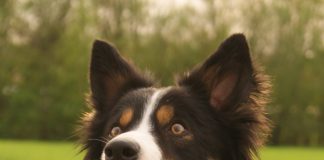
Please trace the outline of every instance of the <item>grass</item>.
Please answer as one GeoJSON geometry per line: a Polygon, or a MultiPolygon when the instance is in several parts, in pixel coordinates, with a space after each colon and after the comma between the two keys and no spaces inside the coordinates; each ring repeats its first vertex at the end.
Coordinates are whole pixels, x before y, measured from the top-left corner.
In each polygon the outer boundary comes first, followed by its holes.
{"type": "MultiPolygon", "coordinates": [[[[84,153],[78,154],[78,148],[71,143],[65,142],[53,142],[31,141],[26,141],[4,140],[0,140],[0,160],[54,160],[82,160],[84,153]]],[[[324,160],[324,148],[313,148],[291,147],[268,147],[260,151],[261,159],[264,160],[324,160]]]]}
{"type": "Polygon", "coordinates": [[[310,147],[312,148],[306,147],[268,147],[264,149],[260,152],[261,160],[324,160],[324,148],[318,148],[310,147]]]}
{"type": "Polygon", "coordinates": [[[7,140],[0,140],[0,160],[56,160],[82,160],[83,154],[78,154],[78,150],[77,146],[67,142],[53,142],[31,141],[27,141],[7,140]]]}

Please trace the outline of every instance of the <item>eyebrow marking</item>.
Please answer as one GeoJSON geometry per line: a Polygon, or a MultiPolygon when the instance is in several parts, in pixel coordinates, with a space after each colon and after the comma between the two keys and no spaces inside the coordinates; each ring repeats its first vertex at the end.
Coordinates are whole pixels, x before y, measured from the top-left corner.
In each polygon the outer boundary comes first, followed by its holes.
{"type": "Polygon", "coordinates": [[[159,124],[164,125],[170,122],[171,118],[172,119],[174,115],[174,108],[172,106],[168,105],[164,105],[160,107],[156,113],[157,121],[158,119],[159,124]]]}
{"type": "Polygon", "coordinates": [[[153,112],[157,106],[160,100],[163,96],[170,88],[171,87],[166,87],[168,88],[164,88],[156,90],[147,102],[145,106],[145,110],[143,116],[143,117],[137,129],[138,130],[142,130],[150,132],[152,128],[152,125],[150,121],[150,117],[153,113],[153,112]]]}
{"type": "Polygon", "coordinates": [[[125,127],[126,126],[129,124],[133,117],[133,114],[134,112],[132,108],[129,107],[127,108],[123,111],[121,116],[119,120],[120,125],[125,127]]]}
{"type": "Polygon", "coordinates": [[[186,135],[182,138],[187,141],[192,141],[193,139],[193,135],[189,134],[191,135],[186,135]]]}

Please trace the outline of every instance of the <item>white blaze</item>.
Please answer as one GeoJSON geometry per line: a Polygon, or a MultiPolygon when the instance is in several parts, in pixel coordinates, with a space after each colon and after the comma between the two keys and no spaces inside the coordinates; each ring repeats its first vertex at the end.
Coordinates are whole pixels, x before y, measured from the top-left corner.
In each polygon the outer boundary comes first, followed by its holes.
{"type": "MultiPolygon", "coordinates": [[[[147,102],[144,107],[145,107],[142,119],[138,126],[136,127],[132,130],[121,134],[112,139],[107,145],[115,141],[126,141],[135,142],[140,146],[139,159],[140,160],[161,160],[162,158],[162,154],[160,149],[156,141],[151,132],[152,130],[152,123],[150,122],[150,118],[159,103],[160,100],[163,95],[167,92],[169,88],[162,88],[164,89],[159,89],[155,91],[154,92],[147,102]]],[[[103,151],[101,160],[105,160],[105,154],[103,151]]]]}

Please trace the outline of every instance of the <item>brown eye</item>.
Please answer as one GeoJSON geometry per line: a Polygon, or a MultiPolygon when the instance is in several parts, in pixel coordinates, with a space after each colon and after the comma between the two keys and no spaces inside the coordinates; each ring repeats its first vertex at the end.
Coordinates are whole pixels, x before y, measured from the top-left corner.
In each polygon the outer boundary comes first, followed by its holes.
{"type": "Polygon", "coordinates": [[[184,126],[180,125],[182,124],[176,123],[172,125],[171,129],[172,133],[176,135],[180,135],[184,133],[185,129],[184,126]]]}
{"type": "Polygon", "coordinates": [[[122,132],[120,127],[116,127],[112,128],[112,129],[110,133],[110,136],[113,137],[117,136],[118,135],[122,132]]]}

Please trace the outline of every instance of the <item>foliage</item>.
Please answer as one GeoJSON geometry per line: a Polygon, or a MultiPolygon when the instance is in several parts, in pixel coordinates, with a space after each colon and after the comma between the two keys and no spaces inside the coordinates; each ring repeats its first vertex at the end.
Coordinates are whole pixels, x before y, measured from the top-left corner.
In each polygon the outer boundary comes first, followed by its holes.
{"type": "Polygon", "coordinates": [[[173,83],[173,74],[183,72],[200,62],[216,49],[218,44],[227,36],[235,32],[242,32],[247,35],[253,56],[265,69],[272,77],[274,83],[273,102],[269,106],[270,114],[275,126],[271,144],[324,145],[324,105],[324,88],[322,84],[324,73],[321,69],[324,58],[324,45],[323,41],[324,33],[324,14],[322,10],[324,3],[318,0],[306,1],[301,0],[287,1],[260,1],[256,2],[252,0],[240,1],[218,1],[208,0],[179,5],[172,1],[153,1],[141,0],[125,1],[111,0],[107,1],[65,0],[56,1],[44,0],[33,1],[3,0],[0,3],[0,59],[2,59],[0,77],[0,137],[7,138],[64,139],[69,138],[72,134],[75,127],[75,123],[86,108],[83,99],[84,95],[87,91],[87,71],[92,40],[97,38],[111,41],[119,48],[123,55],[131,59],[143,70],[148,69],[160,80],[162,85],[168,85],[173,83]]]}

